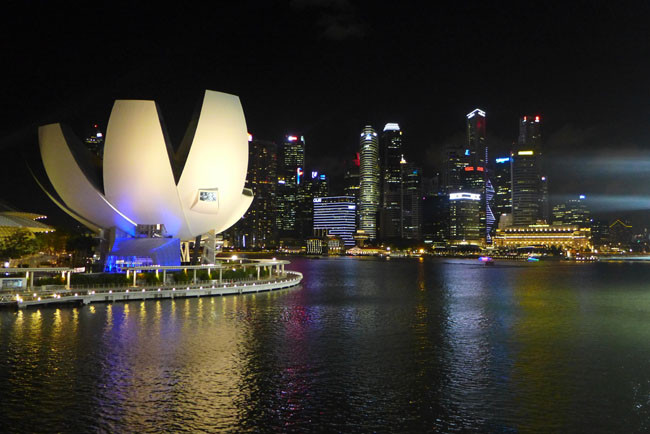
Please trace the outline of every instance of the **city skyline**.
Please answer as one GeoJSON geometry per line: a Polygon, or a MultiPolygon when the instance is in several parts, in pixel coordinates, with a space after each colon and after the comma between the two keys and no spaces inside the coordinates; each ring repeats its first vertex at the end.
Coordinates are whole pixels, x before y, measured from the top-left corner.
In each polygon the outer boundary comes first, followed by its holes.
{"type": "MultiPolygon", "coordinates": [[[[481,2],[441,6],[432,14],[411,5],[392,5],[390,10],[364,2],[312,0],[296,0],[265,5],[251,3],[198,14],[190,12],[175,13],[132,6],[130,18],[105,9],[75,15],[58,6],[44,5],[15,12],[30,17],[30,26],[16,29],[6,43],[7,83],[1,94],[6,104],[0,119],[0,149],[12,162],[1,178],[6,184],[24,174],[21,151],[33,151],[37,126],[59,120],[70,124],[79,135],[91,123],[105,128],[112,100],[128,97],[159,101],[173,143],[180,143],[191,111],[203,89],[216,89],[242,96],[250,132],[260,139],[278,141],[289,132],[306,136],[311,160],[335,180],[343,178],[343,159],[356,153],[358,129],[367,124],[378,126],[395,121],[404,131],[404,150],[427,171],[436,166],[445,145],[462,143],[465,132],[461,116],[479,106],[489,115],[487,141],[493,156],[504,152],[518,138],[517,119],[528,113],[538,113],[544,121],[545,157],[553,167],[550,189],[557,195],[597,195],[623,212],[646,209],[650,178],[644,160],[650,158],[648,124],[650,85],[646,79],[650,58],[643,17],[649,6],[641,2],[634,8],[569,5],[502,4],[500,8],[481,2]],[[175,30],[191,22],[191,33],[175,30]],[[120,32],[109,32],[119,22],[120,32]]],[[[23,207],[23,191],[9,192],[5,200],[23,207]]],[[[23,178],[27,194],[35,190],[29,176],[23,178]]]]}

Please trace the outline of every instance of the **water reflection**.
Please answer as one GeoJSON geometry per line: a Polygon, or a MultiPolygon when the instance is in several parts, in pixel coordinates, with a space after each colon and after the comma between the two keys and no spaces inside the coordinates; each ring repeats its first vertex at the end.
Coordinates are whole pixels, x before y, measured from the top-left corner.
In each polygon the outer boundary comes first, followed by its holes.
{"type": "Polygon", "coordinates": [[[308,431],[318,428],[329,431],[523,431],[644,431],[650,416],[650,330],[645,326],[650,315],[650,293],[646,290],[650,268],[589,265],[499,263],[488,268],[471,261],[336,259],[295,260],[295,268],[310,276],[299,289],[239,296],[127,302],[0,313],[0,418],[15,431],[136,431],[308,431]]]}

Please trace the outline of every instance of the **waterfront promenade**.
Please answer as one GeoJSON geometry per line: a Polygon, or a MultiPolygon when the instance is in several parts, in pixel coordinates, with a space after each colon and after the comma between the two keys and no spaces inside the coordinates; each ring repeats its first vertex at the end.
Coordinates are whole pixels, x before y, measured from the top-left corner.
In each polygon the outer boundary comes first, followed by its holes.
{"type": "Polygon", "coordinates": [[[221,271],[224,265],[212,265],[177,267],[142,267],[126,270],[127,275],[133,275],[133,285],[75,285],[32,287],[0,295],[0,307],[10,307],[25,308],[56,304],[88,304],[96,302],[108,302],[138,300],[150,300],[190,297],[219,296],[277,290],[297,286],[302,280],[303,276],[300,272],[284,270],[287,261],[249,260],[244,261],[238,260],[228,266],[256,268],[256,277],[237,279],[223,279],[221,271]],[[160,283],[141,283],[136,280],[137,272],[148,271],[165,271],[172,270],[193,270],[193,279],[188,282],[169,282],[165,276],[160,283]],[[213,270],[217,268],[219,274],[218,278],[207,280],[198,280],[196,272],[202,270],[213,270]],[[266,269],[268,273],[262,276],[261,269],[266,269]]]}

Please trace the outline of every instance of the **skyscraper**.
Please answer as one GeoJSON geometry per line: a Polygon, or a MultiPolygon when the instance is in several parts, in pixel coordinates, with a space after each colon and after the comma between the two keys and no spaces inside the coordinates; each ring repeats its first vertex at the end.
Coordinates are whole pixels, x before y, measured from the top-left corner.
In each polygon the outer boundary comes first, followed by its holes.
{"type": "Polygon", "coordinates": [[[346,196],[351,196],[355,198],[355,202],[358,206],[359,197],[360,181],[360,156],[359,152],[356,152],[352,160],[346,160],[346,166],[344,178],[344,191],[346,196]]]}
{"type": "Polygon", "coordinates": [[[304,181],[305,153],[305,142],[303,136],[287,135],[282,146],[280,162],[280,168],[278,171],[278,202],[277,227],[282,237],[298,237],[298,226],[297,224],[299,216],[297,214],[299,202],[302,197],[301,192],[301,185],[304,181]]]}
{"type": "Polygon", "coordinates": [[[454,244],[481,244],[484,239],[484,233],[483,233],[479,216],[481,207],[481,195],[477,193],[463,192],[449,193],[449,211],[450,215],[449,234],[450,241],[454,244]]]}
{"type": "Polygon", "coordinates": [[[511,215],[512,211],[512,190],[511,161],[511,156],[496,158],[495,161],[494,172],[492,173],[492,177],[495,194],[493,211],[498,224],[500,218],[504,215],[511,215]]]}
{"type": "Polygon", "coordinates": [[[400,199],[401,217],[400,215],[401,238],[406,239],[418,240],[422,238],[422,172],[421,168],[412,163],[408,163],[402,159],[401,170],[401,184],[400,199]]]}
{"type": "Polygon", "coordinates": [[[546,183],[546,177],[543,182],[540,168],[541,146],[540,116],[525,116],[520,119],[518,143],[511,155],[512,173],[512,208],[514,225],[527,225],[536,224],[538,220],[544,219],[543,213],[544,209],[543,203],[544,199],[542,182],[546,183]]]}
{"type": "Polygon", "coordinates": [[[324,197],[329,196],[329,189],[327,175],[315,171],[309,171],[310,176],[306,176],[301,182],[298,188],[297,212],[297,237],[303,240],[313,235],[314,204],[313,199],[317,197],[324,197]]]}
{"type": "Polygon", "coordinates": [[[355,223],[356,205],[353,196],[337,196],[335,197],[317,197],[313,199],[314,214],[313,225],[314,232],[322,230],[327,231],[328,234],[338,236],[343,240],[346,247],[352,247],[355,243],[353,237],[356,227],[355,223]]]}
{"type": "Polygon", "coordinates": [[[379,230],[381,239],[390,239],[402,236],[402,205],[401,201],[402,195],[401,191],[402,175],[402,131],[397,123],[389,123],[385,125],[380,141],[381,197],[380,221],[379,230]]]}
{"type": "Polygon", "coordinates": [[[96,156],[101,159],[103,158],[104,137],[102,132],[100,130],[98,124],[93,124],[86,136],[84,140],[87,148],[96,156]]]}
{"type": "Polygon", "coordinates": [[[255,247],[266,248],[274,246],[276,241],[276,230],[275,223],[276,219],[277,175],[277,145],[273,142],[249,138],[249,149],[248,172],[246,182],[246,187],[251,189],[255,196],[251,206],[240,222],[242,227],[240,231],[246,237],[242,239],[244,247],[255,247]]]}
{"type": "Polygon", "coordinates": [[[377,215],[379,207],[380,192],[379,149],[377,135],[376,131],[369,124],[363,128],[360,137],[360,184],[359,207],[359,229],[363,230],[370,240],[375,240],[377,237],[377,215]]]}
{"type": "Polygon", "coordinates": [[[581,227],[590,227],[591,221],[591,216],[590,211],[587,205],[586,195],[579,195],[578,198],[569,199],[564,202],[558,204],[553,207],[553,225],[577,225],[581,227]]]}
{"type": "Polygon", "coordinates": [[[470,150],[465,146],[446,145],[444,152],[443,183],[446,193],[459,191],[464,189],[465,185],[465,167],[470,166],[470,150]]]}
{"type": "Polygon", "coordinates": [[[465,168],[466,172],[466,188],[473,192],[481,195],[481,204],[479,212],[479,219],[480,233],[484,234],[480,237],[490,243],[494,222],[494,218],[491,208],[491,203],[486,194],[487,180],[487,166],[488,150],[486,142],[486,112],[478,108],[467,114],[467,130],[469,157],[469,166],[465,168]]]}
{"type": "Polygon", "coordinates": [[[445,176],[446,190],[449,196],[449,219],[450,240],[457,242],[469,242],[473,244],[481,244],[485,242],[490,242],[492,230],[495,220],[491,208],[494,191],[487,177],[486,114],[482,109],[476,109],[466,115],[467,143],[465,147],[447,147],[445,158],[445,176]],[[476,212],[476,216],[469,216],[471,212],[476,212]],[[469,197],[466,193],[472,193],[469,197]]]}

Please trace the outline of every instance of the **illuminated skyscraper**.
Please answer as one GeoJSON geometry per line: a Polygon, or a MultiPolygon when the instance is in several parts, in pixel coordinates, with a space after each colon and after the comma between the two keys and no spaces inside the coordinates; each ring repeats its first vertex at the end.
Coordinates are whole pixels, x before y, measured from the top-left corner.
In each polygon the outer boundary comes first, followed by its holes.
{"type": "Polygon", "coordinates": [[[512,190],[511,161],[511,157],[508,156],[495,159],[494,171],[491,176],[495,192],[495,195],[493,211],[497,220],[504,214],[512,214],[512,190]]]}
{"type": "Polygon", "coordinates": [[[581,195],[577,198],[570,199],[553,207],[553,225],[577,225],[581,227],[590,227],[591,223],[591,218],[590,211],[587,205],[586,196],[584,195],[581,195]]]}
{"type": "Polygon", "coordinates": [[[464,146],[464,147],[449,145],[445,149],[443,175],[443,184],[445,192],[448,193],[462,190],[465,186],[465,167],[470,166],[470,152],[468,148],[464,146]]]}
{"type": "Polygon", "coordinates": [[[246,187],[253,191],[255,198],[247,212],[239,222],[229,230],[230,237],[235,246],[242,248],[248,247],[263,248],[273,247],[276,243],[277,195],[277,170],[278,156],[276,143],[257,139],[249,135],[249,155],[246,187]]]}
{"type": "Polygon", "coordinates": [[[401,189],[402,177],[402,172],[401,163],[403,159],[402,140],[402,131],[397,123],[389,123],[385,125],[380,142],[381,194],[381,203],[379,233],[381,239],[389,239],[401,237],[402,227],[402,205],[401,201],[402,195],[401,189]]]}
{"type": "Polygon", "coordinates": [[[400,202],[401,214],[400,218],[401,238],[406,239],[418,240],[422,238],[422,171],[420,167],[402,160],[401,169],[401,175],[400,202]]]}
{"type": "Polygon", "coordinates": [[[379,149],[377,134],[372,126],[366,125],[362,131],[360,137],[360,183],[359,206],[359,229],[363,230],[370,240],[375,240],[377,237],[377,216],[379,207],[380,193],[379,149]]]}
{"type": "Polygon", "coordinates": [[[487,165],[488,149],[486,143],[486,112],[480,109],[476,109],[466,115],[467,121],[467,148],[464,154],[469,164],[464,168],[464,179],[462,183],[462,190],[468,191],[480,195],[480,199],[481,203],[478,211],[479,229],[479,233],[482,234],[481,239],[485,241],[489,244],[491,241],[491,235],[495,219],[491,210],[493,195],[491,184],[488,193],[487,172],[488,168],[487,165]]]}
{"type": "Polygon", "coordinates": [[[277,185],[277,146],[274,142],[258,140],[251,140],[249,144],[249,162],[246,186],[254,192],[255,198],[248,212],[245,216],[246,226],[249,234],[248,245],[255,247],[269,247],[275,244],[276,195],[277,185]]]}
{"type": "Polygon", "coordinates": [[[101,159],[103,158],[104,139],[104,135],[100,130],[98,124],[93,124],[84,141],[88,149],[95,155],[101,159]]]}
{"type": "Polygon", "coordinates": [[[481,195],[477,193],[463,192],[449,193],[449,212],[450,216],[449,233],[449,239],[452,244],[471,244],[478,245],[483,243],[484,235],[479,217],[481,206],[481,195]]]}
{"type": "Polygon", "coordinates": [[[280,168],[278,171],[278,202],[277,227],[282,237],[298,237],[298,214],[299,202],[302,197],[302,191],[301,186],[304,181],[305,153],[305,142],[303,136],[288,135],[283,143],[280,161],[280,168]]]}
{"type": "Polygon", "coordinates": [[[305,172],[311,176],[306,176],[301,182],[298,188],[297,215],[297,237],[303,240],[313,235],[314,204],[313,199],[317,197],[324,197],[329,196],[329,190],[328,179],[325,174],[314,171],[305,172]]]}
{"type": "Polygon", "coordinates": [[[339,236],[344,242],[346,247],[352,247],[355,243],[353,238],[356,228],[355,222],[356,214],[356,206],[354,197],[350,196],[338,196],[334,197],[317,197],[313,199],[314,214],[313,225],[314,233],[323,230],[329,234],[339,236]]]}
{"type": "Polygon", "coordinates": [[[357,152],[352,160],[346,160],[346,168],[344,178],[344,191],[346,196],[351,196],[355,198],[355,202],[358,206],[359,197],[360,181],[360,154],[357,152]]]}
{"type": "Polygon", "coordinates": [[[545,220],[544,209],[548,207],[544,205],[545,196],[543,192],[545,186],[541,184],[546,182],[546,177],[542,176],[540,168],[541,148],[540,116],[525,116],[520,119],[518,145],[511,155],[512,173],[512,189],[513,225],[528,225],[535,224],[540,220],[545,220]]]}

